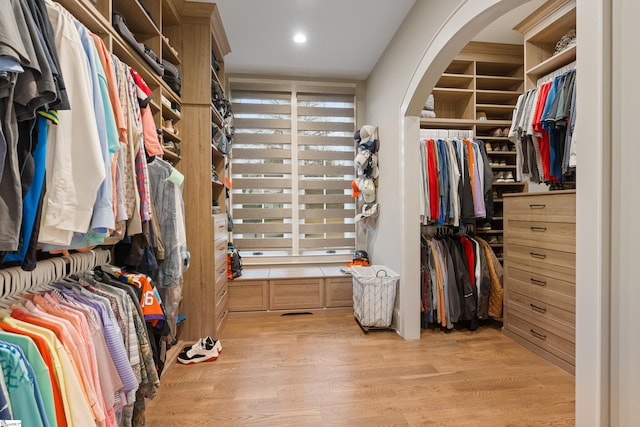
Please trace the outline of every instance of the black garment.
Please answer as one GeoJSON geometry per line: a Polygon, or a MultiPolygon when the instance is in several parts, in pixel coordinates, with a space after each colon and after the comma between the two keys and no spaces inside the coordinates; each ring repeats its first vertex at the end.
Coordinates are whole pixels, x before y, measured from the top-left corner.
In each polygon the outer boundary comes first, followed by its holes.
{"type": "Polygon", "coordinates": [[[453,239],[452,241],[455,245],[455,250],[452,251],[454,267],[456,272],[456,282],[461,300],[461,316],[460,320],[471,320],[476,317],[477,309],[477,299],[475,290],[471,283],[467,266],[467,262],[462,244],[459,239],[453,239]]]}
{"type": "Polygon", "coordinates": [[[449,303],[449,318],[452,323],[457,323],[460,319],[462,313],[461,308],[460,294],[456,286],[453,285],[456,283],[456,276],[452,252],[452,243],[450,238],[440,240],[445,251],[444,256],[446,264],[447,270],[448,292],[447,292],[449,303]]]}
{"type": "Polygon", "coordinates": [[[461,184],[459,188],[461,209],[461,220],[473,220],[475,216],[472,187],[469,171],[469,161],[468,152],[465,144],[462,143],[463,152],[461,170],[462,171],[461,178],[461,184]]]}
{"type": "Polygon", "coordinates": [[[60,66],[59,59],[55,43],[55,38],[52,26],[46,10],[46,6],[44,0],[25,0],[31,12],[34,20],[40,31],[51,60],[50,66],[57,90],[57,99],[49,104],[49,109],[64,110],[69,110],[70,106],[66,88],[60,66]]]}
{"type": "Polygon", "coordinates": [[[43,38],[26,3],[26,0],[12,0],[13,11],[19,28],[26,28],[28,32],[20,33],[31,63],[22,65],[26,71],[18,76],[14,100],[16,116],[18,121],[26,120],[35,118],[36,111],[54,102],[58,98],[57,90],[49,64],[48,52],[43,45],[43,38]],[[35,81],[35,89],[33,86],[35,81]]]}

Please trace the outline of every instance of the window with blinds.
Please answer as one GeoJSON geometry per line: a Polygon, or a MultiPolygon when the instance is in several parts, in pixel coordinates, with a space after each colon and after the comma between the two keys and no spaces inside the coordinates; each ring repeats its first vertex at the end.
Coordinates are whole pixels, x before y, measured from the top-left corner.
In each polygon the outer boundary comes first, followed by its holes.
{"type": "Polygon", "coordinates": [[[233,241],[243,256],[291,256],[351,253],[355,245],[355,202],[351,195],[351,183],[354,178],[355,84],[332,84],[286,81],[264,81],[230,78],[230,97],[234,114],[235,136],[229,173],[232,179],[231,210],[234,222],[233,241]]]}

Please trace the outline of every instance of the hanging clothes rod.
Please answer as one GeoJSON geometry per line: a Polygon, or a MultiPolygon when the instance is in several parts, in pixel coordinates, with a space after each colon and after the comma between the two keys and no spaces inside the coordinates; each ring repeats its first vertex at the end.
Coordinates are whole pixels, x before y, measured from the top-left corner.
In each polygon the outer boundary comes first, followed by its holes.
{"type": "Polygon", "coordinates": [[[576,69],[576,61],[572,61],[572,62],[541,77],[537,80],[537,85],[538,87],[542,84],[562,74],[567,71],[574,69],[576,69]]]}
{"type": "Polygon", "coordinates": [[[435,139],[433,140],[444,139],[456,138],[463,139],[473,139],[473,130],[451,129],[420,129],[420,138],[423,139],[435,139]]]}
{"type": "Polygon", "coordinates": [[[65,256],[55,257],[38,261],[34,270],[30,271],[26,271],[19,267],[12,267],[0,269],[0,299],[6,298],[13,295],[29,291],[53,282],[61,280],[72,275],[92,270],[96,266],[109,263],[111,259],[111,252],[106,249],[96,249],[91,251],[75,253],[65,256]]]}

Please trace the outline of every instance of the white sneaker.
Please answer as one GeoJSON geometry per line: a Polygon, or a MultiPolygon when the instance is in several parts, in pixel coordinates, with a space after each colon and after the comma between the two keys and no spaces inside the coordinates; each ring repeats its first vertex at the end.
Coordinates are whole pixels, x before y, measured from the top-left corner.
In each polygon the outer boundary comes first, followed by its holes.
{"type": "Polygon", "coordinates": [[[185,348],[185,350],[179,354],[178,361],[183,364],[195,364],[197,363],[216,360],[222,350],[221,344],[219,340],[213,340],[211,337],[201,338],[201,339],[190,347],[185,348]]]}
{"type": "Polygon", "coordinates": [[[515,182],[512,172],[508,172],[504,177],[504,182],[515,182]]]}

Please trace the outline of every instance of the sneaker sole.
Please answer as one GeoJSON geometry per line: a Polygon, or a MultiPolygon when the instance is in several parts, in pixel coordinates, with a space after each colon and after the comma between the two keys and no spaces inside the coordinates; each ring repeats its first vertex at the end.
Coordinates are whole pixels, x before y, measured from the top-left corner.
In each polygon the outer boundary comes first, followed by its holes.
{"type": "Polygon", "coordinates": [[[217,360],[218,356],[212,356],[208,358],[201,358],[195,359],[185,360],[178,358],[178,362],[187,365],[202,363],[207,362],[211,362],[217,360]]]}

